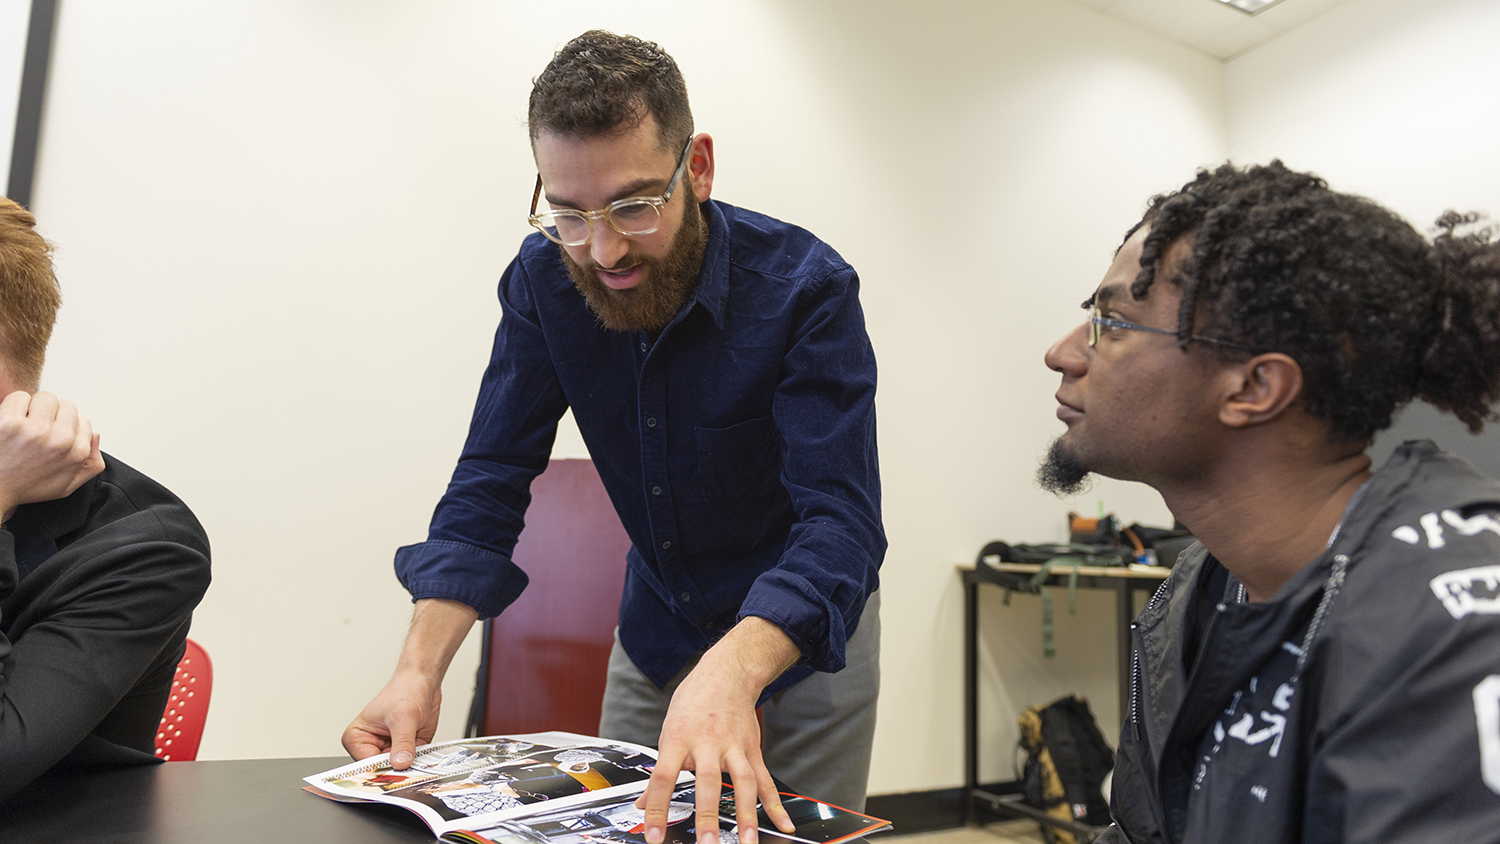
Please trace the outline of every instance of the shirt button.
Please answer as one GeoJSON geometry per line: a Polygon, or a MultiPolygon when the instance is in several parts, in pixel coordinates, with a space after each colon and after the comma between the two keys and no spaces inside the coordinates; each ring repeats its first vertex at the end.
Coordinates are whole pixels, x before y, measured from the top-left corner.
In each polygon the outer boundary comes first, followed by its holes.
{"type": "Polygon", "coordinates": [[[709,630],[710,631],[714,630],[716,626],[714,622],[710,621],[704,625],[705,630],[709,630]]]}
{"type": "Polygon", "coordinates": [[[690,603],[692,598],[691,594],[687,592],[683,592],[680,597],[683,603],[690,603]]]}
{"type": "Polygon", "coordinates": [[[652,495],[658,496],[663,492],[659,486],[653,486],[651,490],[652,495]]]}
{"type": "Polygon", "coordinates": [[[664,550],[668,550],[671,548],[672,544],[670,540],[661,543],[661,548],[664,550]]]}
{"type": "Polygon", "coordinates": [[[647,426],[652,428],[656,427],[657,421],[655,417],[649,417],[647,420],[647,426]]]}
{"type": "Polygon", "coordinates": [[[644,352],[648,351],[648,345],[643,341],[640,345],[640,351],[644,352]]]}

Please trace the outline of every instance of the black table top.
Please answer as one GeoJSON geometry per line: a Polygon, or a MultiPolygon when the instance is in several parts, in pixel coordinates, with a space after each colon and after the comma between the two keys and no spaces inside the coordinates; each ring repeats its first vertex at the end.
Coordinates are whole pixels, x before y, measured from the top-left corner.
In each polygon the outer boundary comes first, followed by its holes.
{"type": "Polygon", "coordinates": [[[395,807],[337,803],[301,790],[303,777],[348,763],[344,757],[163,763],[151,766],[80,770],[49,774],[0,804],[0,843],[19,844],[247,844],[311,842],[378,844],[390,842],[435,842],[435,836],[414,814],[395,807]]]}

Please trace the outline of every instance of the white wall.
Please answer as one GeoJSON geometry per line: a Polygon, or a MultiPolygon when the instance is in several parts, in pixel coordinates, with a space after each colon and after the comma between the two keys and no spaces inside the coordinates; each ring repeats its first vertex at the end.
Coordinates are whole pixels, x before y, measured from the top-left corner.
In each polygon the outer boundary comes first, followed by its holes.
{"type": "Polygon", "coordinates": [[[8,179],[13,152],[13,145],[24,65],[25,51],[29,27],[30,0],[0,0],[0,177],[8,179]]]}
{"type": "MultiPolygon", "coordinates": [[[[1194,166],[1223,157],[1222,64],[1071,4],[1011,2],[932,5],[886,4],[874,19],[851,12],[866,4],[799,4],[783,21],[810,104],[834,104],[836,123],[822,142],[812,141],[819,189],[795,194],[773,184],[737,197],[806,223],[834,243],[862,272],[864,301],[880,364],[881,461],[890,548],[883,572],[883,693],[871,789],[878,793],[953,786],[962,778],[961,594],[954,571],[988,540],[1048,541],[1062,538],[1068,505],[1038,491],[1031,480],[1039,454],[1062,429],[1054,414],[1058,378],[1040,363],[1044,348],[1081,318],[1077,303],[1096,285],[1125,229],[1137,219],[1148,195],[1188,178],[1194,166]]],[[[1023,708],[1075,691],[1089,696],[1108,734],[1117,731],[1112,604],[1104,594],[1083,595],[1077,619],[1058,609],[1059,659],[1042,659],[1038,599],[1021,595],[1003,608],[998,590],[984,590],[982,774],[1009,779],[1016,717],[1023,708]]],[[[1159,498],[1145,488],[1109,483],[1072,505],[1088,513],[1100,506],[1155,524],[1169,520],[1159,498]]],[[[795,143],[782,167],[797,167],[795,143]]]]}
{"type": "Polygon", "coordinates": [[[1336,189],[1364,194],[1404,215],[1423,231],[1446,209],[1486,209],[1500,215],[1500,108],[1496,107],[1495,83],[1500,66],[1500,4],[1489,0],[1361,0],[1340,7],[1277,40],[1228,63],[1226,73],[1231,152],[1236,160],[1247,163],[1280,157],[1291,167],[1319,172],[1336,189]]]}
{"type": "MultiPolygon", "coordinates": [[[[420,540],[459,449],[497,315],[492,286],[521,238],[533,174],[523,121],[529,83],[558,45],[592,25],[657,39],[681,62],[701,129],[715,134],[720,163],[714,196],[803,223],[838,247],[862,271],[864,304],[882,370],[879,406],[889,552],[884,571],[885,687],[871,790],[878,793],[945,787],[961,781],[960,593],[954,570],[988,540],[1045,541],[1061,538],[1068,506],[1161,524],[1168,518],[1155,494],[1113,482],[1072,503],[1036,491],[1030,476],[1048,440],[1060,432],[1042,350],[1081,317],[1077,309],[1149,194],[1176,185],[1226,152],[1223,64],[1074,4],[1043,0],[928,3],[774,0],[637,4],[242,0],[221,2],[68,0],[61,8],[33,208],[56,253],[66,299],[44,383],[91,414],[108,450],[165,482],[194,507],[214,540],[215,581],[192,632],[214,656],[217,683],[202,758],[337,754],[340,729],[389,676],[410,610],[389,566],[396,546],[420,540]]],[[[1017,597],[1008,610],[986,594],[986,777],[1008,776],[1017,710],[1074,690],[1091,696],[1107,732],[1115,731],[1112,608],[1104,595],[1082,596],[1076,620],[1059,611],[1059,660],[1042,661],[1036,598],[1017,597]]],[[[458,731],[475,664],[472,646],[453,665],[442,735],[458,731]]],[[[560,439],[559,454],[580,453],[574,433],[560,439]]]]}

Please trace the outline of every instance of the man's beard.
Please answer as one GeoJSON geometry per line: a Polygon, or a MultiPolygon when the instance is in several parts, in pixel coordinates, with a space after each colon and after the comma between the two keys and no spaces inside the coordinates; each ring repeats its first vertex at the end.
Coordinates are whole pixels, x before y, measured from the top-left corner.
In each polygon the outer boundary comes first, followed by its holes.
{"type": "Polygon", "coordinates": [[[1089,469],[1085,468],[1078,457],[1067,448],[1060,438],[1053,441],[1037,470],[1036,481],[1041,488],[1060,497],[1070,498],[1085,492],[1091,485],[1091,474],[1089,469]]]}
{"type": "MultiPolygon", "coordinates": [[[[560,250],[569,276],[602,326],[617,331],[659,331],[669,323],[697,285],[707,240],[707,225],[689,184],[685,179],[682,186],[687,201],[682,225],[667,253],[660,258],[636,258],[628,253],[619,263],[627,265],[637,261],[646,267],[645,279],[635,287],[621,290],[612,289],[599,280],[598,265],[591,260],[585,265],[574,261],[565,248],[560,250]]],[[[597,225],[609,225],[601,220],[597,225]]]]}

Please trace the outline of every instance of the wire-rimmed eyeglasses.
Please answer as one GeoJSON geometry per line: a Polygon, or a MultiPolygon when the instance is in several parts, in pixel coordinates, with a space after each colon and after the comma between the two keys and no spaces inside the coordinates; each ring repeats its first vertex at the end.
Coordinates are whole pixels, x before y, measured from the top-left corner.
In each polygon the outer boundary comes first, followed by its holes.
{"type": "Polygon", "coordinates": [[[684,173],[694,138],[689,138],[665,192],[659,196],[641,197],[629,197],[614,201],[603,209],[589,212],[570,209],[561,209],[536,212],[542,189],[541,175],[538,175],[528,218],[529,223],[550,240],[565,246],[579,246],[588,242],[592,235],[592,228],[594,219],[603,219],[619,234],[631,237],[649,235],[658,229],[661,219],[661,209],[668,204],[684,173]]]}
{"type": "MultiPolygon", "coordinates": [[[[1096,303],[1089,302],[1085,304],[1088,314],[1088,346],[1095,347],[1105,329],[1130,330],[1176,337],[1178,332],[1170,330],[1146,326],[1115,318],[1102,316],[1096,303]]],[[[1257,353],[1255,349],[1240,343],[1195,334],[1188,337],[1192,340],[1232,348],[1253,354],[1257,353]]]]}

